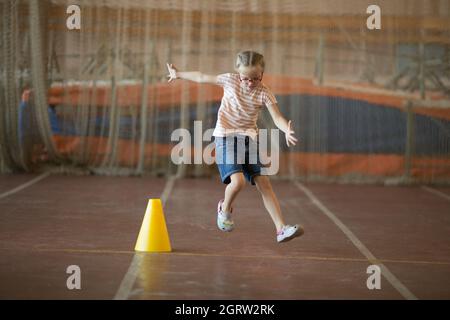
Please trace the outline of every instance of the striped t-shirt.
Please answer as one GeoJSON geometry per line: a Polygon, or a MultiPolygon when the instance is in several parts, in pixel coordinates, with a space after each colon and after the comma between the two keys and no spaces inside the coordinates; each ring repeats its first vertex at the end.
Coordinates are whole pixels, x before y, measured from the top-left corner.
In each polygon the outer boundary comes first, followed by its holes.
{"type": "Polygon", "coordinates": [[[240,134],[248,136],[255,140],[257,136],[257,121],[259,113],[263,106],[277,103],[276,98],[266,86],[261,81],[255,88],[251,89],[244,88],[240,83],[239,74],[231,73],[217,75],[217,84],[223,87],[224,93],[218,113],[218,116],[213,136],[222,137],[232,134],[240,134]]]}

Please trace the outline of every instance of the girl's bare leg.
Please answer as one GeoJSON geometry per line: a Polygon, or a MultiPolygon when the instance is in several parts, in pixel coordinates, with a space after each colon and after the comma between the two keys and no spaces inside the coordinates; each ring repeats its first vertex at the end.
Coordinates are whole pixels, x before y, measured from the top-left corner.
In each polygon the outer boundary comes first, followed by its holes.
{"type": "Polygon", "coordinates": [[[231,212],[232,204],[239,192],[242,190],[246,183],[245,178],[242,172],[236,172],[238,173],[233,173],[230,178],[231,178],[231,181],[227,186],[225,190],[225,195],[224,200],[222,206],[222,211],[225,213],[229,213],[231,212]]]}
{"type": "Polygon", "coordinates": [[[275,226],[278,233],[283,227],[285,225],[278,200],[272,188],[269,178],[266,176],[257,176],[254,178],[258,191],[261,193],[266,210],[268,211],[275,225],[275,226]]]}

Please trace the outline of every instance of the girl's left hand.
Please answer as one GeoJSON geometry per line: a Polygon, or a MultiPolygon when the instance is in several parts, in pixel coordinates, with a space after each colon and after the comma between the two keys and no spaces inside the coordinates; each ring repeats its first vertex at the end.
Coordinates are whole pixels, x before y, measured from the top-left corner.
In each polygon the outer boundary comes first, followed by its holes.
{"type": "Polygon", "coordinates": [[[289,120],[288,123],[288,129],[285,134],[285,137],[287,145],[289,148],[292,144],[292,146],[295,146],[297,141],[299,141],[295,138],[294,133],[295,133],[292,129],[291,122],[293,121],[289,120]]]}

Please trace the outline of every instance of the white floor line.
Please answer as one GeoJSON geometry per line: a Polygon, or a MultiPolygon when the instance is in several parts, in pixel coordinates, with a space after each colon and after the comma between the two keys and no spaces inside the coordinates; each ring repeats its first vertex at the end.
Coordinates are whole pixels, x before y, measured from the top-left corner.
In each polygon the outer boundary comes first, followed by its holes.
{"type": "Polygon", "coordinates": [[[357,248],[367,259],[370,263],[375,264],[379,266],[382,274],[388,281],[405,299],[410,300],[419,300],[405,285],[403,285],[400,281],[395,275],[391,273],[389,269],[376,258],[369,250],[353,233],[348,227],[344,225],[342,221],[325,206],[309,189],[299,182],[295,181],[294,183],[301,191],[305,193],[308,197],[326,216],[334,222],[337,226],[350,240],[357,248]]]}
{"type": "Polygon", "coordinates": [[[5,198],[22,190],[32,185],[49,176],[51,174],[48,172],[46,173],[44,173],[33,179],[23,184],[22,184],[15,188],[4,193],[0,194],[0,199],[1,199],[5,198]]]}
{"type": "Polygon", "coordinates": [[[422,190],[423,189],[438,196],[442,197],[448,200],[450,200],[450,196],[440,191],[426,186],[422,186],[422,190]]]}
{"type": "MultiPolygon", "coordinates": [[[[132,290],[137,277],[140,270],[140,265],[144,254],[140,253],[135,253],[133,257],[132,261],[113,299],[116,300],[127,300],[132,290]]],[[[176,176],[171,176],[167,181],[163,191],[160,197],[163,207],[168,199],[172,191],[175,182],[176,176]]]]}

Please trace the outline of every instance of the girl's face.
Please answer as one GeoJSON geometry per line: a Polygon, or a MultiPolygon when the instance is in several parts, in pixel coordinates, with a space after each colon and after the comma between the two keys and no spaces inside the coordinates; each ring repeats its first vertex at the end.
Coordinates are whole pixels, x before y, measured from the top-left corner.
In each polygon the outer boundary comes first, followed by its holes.
{"type": "Polygon", "coordinates": [[[254,67],[242,67],[242,66],[237,69],[240,78],[241,84],[244,88],[251,89],[255,88],[259,85],[261,81],[263,76],[263,72],[262,68],[258,66],[254,67]]]}

